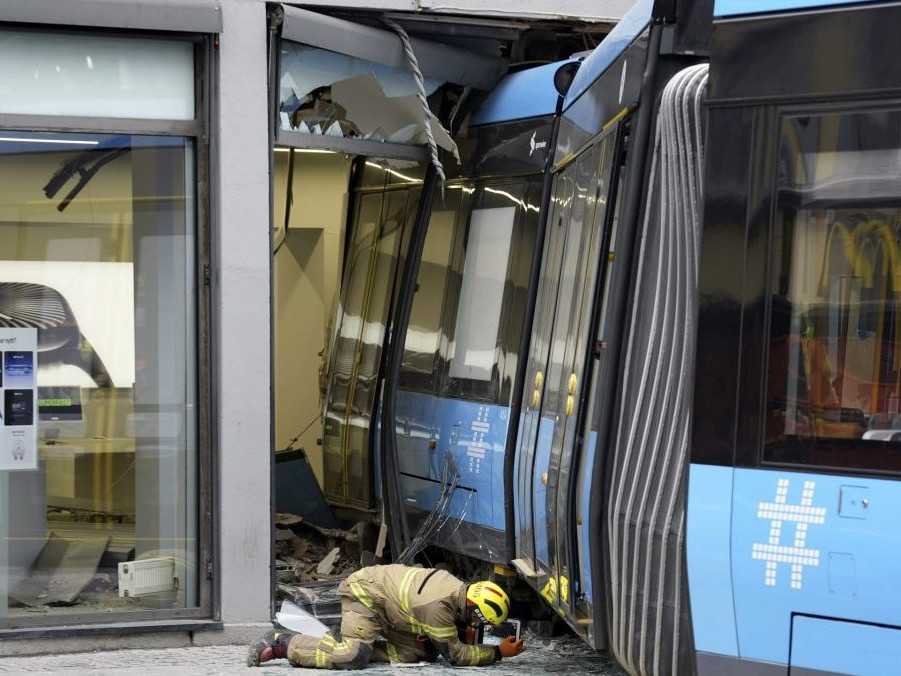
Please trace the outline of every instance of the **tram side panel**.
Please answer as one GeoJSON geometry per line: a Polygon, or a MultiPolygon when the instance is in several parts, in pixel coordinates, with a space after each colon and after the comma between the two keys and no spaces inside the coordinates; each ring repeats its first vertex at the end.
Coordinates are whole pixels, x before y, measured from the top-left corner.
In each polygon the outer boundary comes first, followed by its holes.
{"type": "Polygon", "coordinates": [[[898,6],[874,3],[851,10],[791,14],[789,1],[777,7],[788,12],[715,26],[714,70],[718,71],[711,114],[711,144],[742,163],[710,156],[699,331],[699,365],[695,403],[694,450],[689,497],[689,558],[692,608],[700,674],[714,674],[742,667],[764,673],[893,673],[901,656],[901,595],[894,579],[901,563],[901,539],[896,522],[901,505],[898,401],[901,385],[901,313],[896,291],[901,267],[897,252],[901,236],[901,110],[895,102],[901,71],[895,64],[876,67],[879,40],[901,16],[898,6]],[[839,33],[849,42],[840,68],[823,77],[827,59],[820,47],[839,33]],[[760,63],[783,53],[786,77],[767,77],[760,63]],[[767,46],[768,54],[742,49],[751,44],[767,46]],[[720,95],[731,103],[717,106],[720,95]]]}

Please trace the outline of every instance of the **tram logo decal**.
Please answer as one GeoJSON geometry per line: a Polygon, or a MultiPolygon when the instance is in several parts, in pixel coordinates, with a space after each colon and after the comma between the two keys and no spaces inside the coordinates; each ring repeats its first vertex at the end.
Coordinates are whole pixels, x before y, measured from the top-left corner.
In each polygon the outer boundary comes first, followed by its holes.
{"type": "Polygon", "coordinates": [[[777,483],[775,501],[758,503],[757,517],[771,521],[768,543],[754,543],[752,547],[752,556],[754,560],[761,560],[765,562],[764,580],[766,586],[772,587],[776,586],[778,565],[783,564],[790,566],[790,588],[796,590],[802,589],[803,571],[805,566],[819,567],[820,557],[820,550],[806,547],[806,539],[809,525],[814,524],[820,525],[825,522],[826,508],[812,506],[815,487],[815,481],[804,481],[800,504],[788,504],[787,500],[790,481],[786,479],[779,479],[777,483]],[[782,545],[783,522],[794,522],[794,535],[792,545],[782,545]]]}
{"type": "Polygon", "coordinates": [[[529,155],[531,158],[536,150],[544,150],[547,146],[547,141],[536,141],[537,132],[533,132],[533,133],[530,139],[530,151],[529,155]]]}

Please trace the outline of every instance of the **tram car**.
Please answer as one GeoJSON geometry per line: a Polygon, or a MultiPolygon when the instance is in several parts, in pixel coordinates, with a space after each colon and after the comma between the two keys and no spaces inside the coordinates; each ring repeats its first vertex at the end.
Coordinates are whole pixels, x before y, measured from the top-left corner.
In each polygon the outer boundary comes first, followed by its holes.
{"type": "Polygon", "coordinates": [[[507,565],[592,647],[609,650],[631,674],[891,673],[901,656],[901,609],[892,574],[900,568],[897,527],[901,383],[898,301],[901,163],[901,63],[888,53],[901,11],[895,3],[815,0],[639,1],[597,48],[587,55],[510,74],[474,112],[458,136],[465,162],[441,189],[431,169],[402,170],[372,161],[373,184],[360,183],[357,215],[369,194],[399,225],[377,254],[377,236],[354,226],[369,245],[363,285],[344,284],[379,310],[355,329],[377,346],[371,359],[350,363],[331,383],[340,405],[329,415],[360,436],[358,463],[336,452],[333,501],[384,508],[394,550],[402,550],[443,496],[448,461],[458,473],[449,502],[455,528],[437,531],[432,544],[484,563],[507,565]]]}
{"type": "Polygon", "coordinates": [[[896,672],[901,650],[901,594],[892,579],[901,564],[898,527],[893,525],[901,496],[897,480],[901,450],[893,433],[901,384],[897,250],[901,228],[901,110],[898,103],[901,64],[887,54],[891,30],[901,19],[901,8],[888,2],[745,2],[716,0],[708,97],[708,144],[698,296],[699,305],[687,517],[687,556],[692,622],[699,673],[883,674],[896,672]]]}

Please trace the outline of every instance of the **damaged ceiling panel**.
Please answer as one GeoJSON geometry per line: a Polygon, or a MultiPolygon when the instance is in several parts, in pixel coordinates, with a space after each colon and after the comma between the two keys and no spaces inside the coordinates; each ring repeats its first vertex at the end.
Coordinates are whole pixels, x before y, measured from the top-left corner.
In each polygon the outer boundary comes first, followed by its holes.
{"type": "MultiPolygon", "coordinates": [[[[393,31],[282,4],[283,19],[281,39],[351,56],[364,61],[383,65],[401,72],[408,70],[402,42],[393,31]]],[[[487,91],[498,82],[506,70],[506,62],[497,56],[478,53],[471,50],[413,36],[410,41],[417,58],[424,77],[487,91]]]]}
{"type": "MultiPolygon", "coordinates": [[[[411,74],[385,65],[338,53],[283,40],[281,50],[280,117],[282,129],[315,135],[418,145],[426,142],[423,112],[416,95],[417,85],[411,74]]],[[[433,116],[432,129],[439,146],[456,155],[456,147],[449,134],[433,116]]],[[[431,95],[443,82],[432,79],[424,79],[426,94],[431,95]]]]}

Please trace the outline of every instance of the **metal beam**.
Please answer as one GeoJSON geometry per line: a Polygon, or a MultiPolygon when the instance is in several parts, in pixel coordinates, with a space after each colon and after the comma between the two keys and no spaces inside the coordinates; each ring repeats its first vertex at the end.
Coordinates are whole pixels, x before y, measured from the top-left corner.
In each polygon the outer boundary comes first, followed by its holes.
{"type": "Polygon", "coordinates": [[[304,4],[310,6],[320,5],[332,9],[353,9],[402,12],[414,12],[421,16],[440,14],[475,17],[488,17],[518,20],[556,20],[613,23],[620,20],[636,0],[568,0],[564,2],[557,0],[315,0],[304,4]]]}
{"type": "Polygon", "coordinates": [[[130,0],[126,2],[119,0],[80,0],[76,1],[46,0],[4,0],[0,5],[0,22],[10,22],[112,28],[207,33],[219,33],[222,29],[221,11],[217,0],[130,0]]]}
{"type": "MultiPolygon", "coordinates": [[[[284,20],[282,28],[282,38],[378,63],[402,70],[407,70],[402,44],[395,33],[283,4],[284,20]]],[[[429,78],[489,90],[496,84],[505,71],[506,65],[502,59],[478,54],[439,43],[412,37],[413,47],[424,75],[429,78]]]]}
{"type": "Polygon", "coordinates": [[[407,160],[425,163],[428,159],[428,154],[424,146],[401,144],[365,139],[310,134],[294,131],[278,130],[276,140],[276,146],[291,147],[302,149],[318,149],[344,153],[351,155],[378,158],[407,160]]]}

